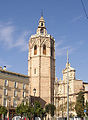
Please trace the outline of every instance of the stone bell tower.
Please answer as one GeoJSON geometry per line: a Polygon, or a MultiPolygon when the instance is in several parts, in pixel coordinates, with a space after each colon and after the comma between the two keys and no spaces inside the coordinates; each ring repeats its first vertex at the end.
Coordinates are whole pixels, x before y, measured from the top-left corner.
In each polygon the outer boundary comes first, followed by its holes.
{"type": "Polygon", "coordinates": [[[36,89],[36,93],[35,96],[39,97],[45,101],[47,103],[53,103],[54,99],[54,89],[55,73],[55,41],[53,37],[51,35],[47,34],[47,31],[45,26],[45,22],[43,18],[43,16],[42,15],[39,21],[39,23],[36,34],[35,35],[31,35],[29,42],[29,46],[28,63],[28,74],[30,77],[30,95],[34,95],[33,91],[34,87],[36,89]]]}

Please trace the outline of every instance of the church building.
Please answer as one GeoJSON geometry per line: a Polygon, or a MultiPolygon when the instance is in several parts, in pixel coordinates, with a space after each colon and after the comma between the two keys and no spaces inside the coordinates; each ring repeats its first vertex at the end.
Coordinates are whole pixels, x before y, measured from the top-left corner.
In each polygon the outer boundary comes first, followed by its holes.
{"type": "Polygon", "coordinates": [[[5,66],[4,68],[0,67],[0,105],[7,107],[7,108],[9,111],[8,115],[7,116],[11,115],[10,117],[14,115],[11,114],[15,112],[14,111],[18,104],[24,103],[32,97],[34,96],[33,90],[36,90],[35,97],[37,97],[43,105],[41,106],[45,106],[45,104],[52,103],[53,105],[54,101],[54,90],[55,72],[55,41],[53,37],[49,34],[47,34],[47,31],[45,26],[45,22],[43,16],[41,16],[37,30],[35,35],[31,35],[29,42],[28,62],[28,75],[24,75],[22,74],[9,71],[8,71],[5,66]]]}
{"type": "Polygon", "coordinates": [[[75,72],[77,71],[72,67],[71,66],[69,62],[66,63],[66,67],[67,68],[63,69],[62,74],[63,72],[63,80],[59,79],[59,81],[57,78],[54,84],[54,96],[55,100],[54,103],[56,107],[56,116],[62,117],[62,118],[67,116],[67,111],[66,113],[67,109],[67,78],[69,81],[69,108],[71,105],[71,108],[69,110],[69,116],[71,117],[76,116],[75,106],[76,102],[76,98],[81,90],[82,92],[83,90],[85,101],[86,103],[86,99],[88,102],[88,83],[84,82],[81,80],[76,79],[75,72]],[[68,73],[68,78],[67,76],[68,73]]]}
{"type": "Polygon", "coordinates": [[[42,15],[39,21],[39,24],[35,35],[31,35],[29,42],[29,47],[28,64],[28,76],[30,76],[30,95],[33,96],[33,90],[35,87],[36,91],[36,96],[41,98],[47,103],[54,103],[54,89],[55,73],[55,41],[53,37],[49,34],[47,34],[47,31],[45,26],[45,22],[43,17],[42,15]]]}
{"type": "MultiPolygon", "coordinates": [[[[43,17],[42,15],[39,21],[38,27],[36,31],[36,34],[30,36],[29,42],[28,61],[28,75],[24,75],[22,74],[9,71],[4,68],[0,67],[0,105],[7,107],[7,108],[11,114],[9,115],[12,115],[12,113],[17,106],[17,105],[22,103],[22,102],[26,103],[26,101],[30,99],[32,97],[38,98],[42,104],[42,106],[44,106],[49,103],[51,103],[55,105],[56,107],[56,117],[66,117],[67,114],[65,110],[64,112],[63,109],[60,109],[62,104],[62,107],[67,101],[67,71],[70,73],[69,74],[69,101],[75,103],[76,101],[76,97],[80,91],[81,89],[84,93],[85,100],[88,100],[88,83],[86,83],[81,80],[77,80],[75,76],[75,69],[71,67],[70,63],[68,61],[66,64],[66,68],[62,71],[63,75],[63,80],[60,79],[58,82],[55,77],[55,40],[51,35],[47,33],[47,28],[46,30],[45,22],[43,17]],[[68,66],[68,70],[67,69],[67,65],[68,66]]],[[[75,116],[76,114],[75,110],[69,112],[70,114],[75,116]]]]}

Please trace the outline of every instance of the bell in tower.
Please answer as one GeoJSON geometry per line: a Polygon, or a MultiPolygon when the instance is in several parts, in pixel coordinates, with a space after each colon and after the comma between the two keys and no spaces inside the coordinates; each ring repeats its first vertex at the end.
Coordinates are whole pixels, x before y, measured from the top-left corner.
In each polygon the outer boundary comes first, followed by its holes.
{"type": "Polygon", "coordinates": [[[39,21],[38,29],[37,30],[37,34],[42,35],[46,35],[47,33],[45,25],[45,22],[43,17],[42,15],[39,21]]]}

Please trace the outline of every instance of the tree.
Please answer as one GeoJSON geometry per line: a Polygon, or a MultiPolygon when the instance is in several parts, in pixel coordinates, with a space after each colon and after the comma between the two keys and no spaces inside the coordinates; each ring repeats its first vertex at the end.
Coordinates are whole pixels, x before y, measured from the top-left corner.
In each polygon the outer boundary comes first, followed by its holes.
{"type": "Polygon", "coordinates": [[[4,106],[0,106],[0,118],[1,118],[2,113],[4,116],[5,119],[5,115],[7,114],[7,108],[4,106]]]}
{"type": "Polygon", "coordinates": [[[84,102],[84,94],[81,90],[76,98],[76,102],[75,109],[78,117],[84,117],[84,107],[85,109],[84,102]]]}
{"type": "Polygon", "coordinates": [[[54,111],[56,110],[56,108],[52,103],[51,105],[50,103],[45,106],[46,113],[50,114],[53,118],[54,115],[54,111]]]}
{"type": "Polygon", "coordinates": [[[29,119],[31,119],[33,116],[33,111],[32,113],[33,109],[32,111],[33,108],[31,104],[29,104],[26,110],[26,114],[29,119]]]}
{"type": "Polygon", "coordinates": [[[33,116],[35,114],[36,117],[40,117],[43,118],[44,116],[43,114],[45,114],[45,112],[41,106],[40,102],[37,101],[36,100],[32,109],[32,111],[31,111],[33,113],[33,116]],[[34,107],[35,106],[35,108],[34,107]],[[35,109],[35,110],[34,110],[35,109]]]}
{"type": "Polygon", "coordinates": [[[29,109],[28,106],[27,102],[25,106],[24,103],[21,103],[21,104],[17,106],[16,110],[16,114],[21,115],[22,118],[23,114],[25,116],[27,116],[27,113],[29,109]]]}
{"type": "Polygon", "coordinates": [[[86,101],[85,107],[86,111],[86,115],[88,116],[88,101],[86,101]]]}
{"type": "Polygon", "coordinates": [[[21,115],[21,118],[22,116],[28,117],[29,119],[32,118],[35,115],[36,117],[41,117],[42,118],[44,117],[43,114],[46,114],[44,113],[45,111],[43,110],[43,108],[41,107],[41,104],[38,101],[35,101],[34,106],[30,104],[28,105],[28,103],[25,104],[24,106],[24,103],[22,103],[20,105],[17,106],[17,108],[16,108],[16,112],[18,115],[21,115]],[[35,106],[35,108],[34,107],[35,106]],[[35,110],[34,109],[35,109],[35,110]]]}

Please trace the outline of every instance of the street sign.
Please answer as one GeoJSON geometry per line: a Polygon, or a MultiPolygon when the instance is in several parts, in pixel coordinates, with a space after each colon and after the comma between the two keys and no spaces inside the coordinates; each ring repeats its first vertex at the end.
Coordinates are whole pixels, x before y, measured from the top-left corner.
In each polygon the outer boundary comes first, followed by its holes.
{"type": "Polygon", "coordinates": [[[84,109],[85,114],[86,113],[86,109],[84,109]]]}

